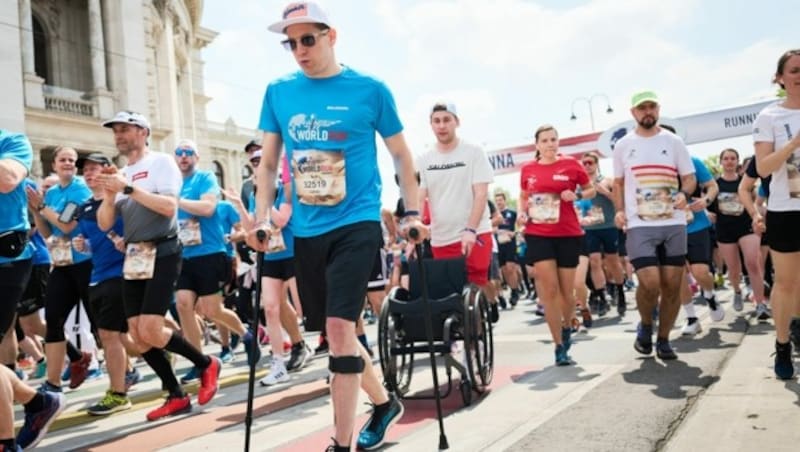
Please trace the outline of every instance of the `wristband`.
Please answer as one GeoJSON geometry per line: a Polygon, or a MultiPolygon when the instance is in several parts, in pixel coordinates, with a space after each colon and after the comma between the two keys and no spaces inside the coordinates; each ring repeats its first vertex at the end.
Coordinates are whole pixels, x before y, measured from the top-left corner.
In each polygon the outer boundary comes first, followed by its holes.
{"type": "Polygon", "coordinates": [[[402,216],[404,218],[414,216],[419,216],[419,211],[415,210],[406,210],[402,216]]]}
{"type": "Polygon", "coordinates": [[[469,232],[475,235],[477,235],[477,231],[475,229],[467,227],[468,228],[464,228],[463,232],[469,232]]]}
{"type": "Polygon", "coordinates": [[[40,212],[46,207],[45,204],[41,204],[36,208],[37,212],[40,212]]]}

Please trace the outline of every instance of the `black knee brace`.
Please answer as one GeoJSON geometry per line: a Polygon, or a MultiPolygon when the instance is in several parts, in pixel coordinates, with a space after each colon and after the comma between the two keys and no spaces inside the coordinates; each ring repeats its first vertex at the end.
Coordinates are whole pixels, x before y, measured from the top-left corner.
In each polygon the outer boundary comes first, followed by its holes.
{"type": "Polygon", "coordinates": [[[359,374],[363,372],[365,365],[364,359],[360,356],[343,356],[339,357],[329,356],[329,371],[334,373],[349,374],[359,374]]]}

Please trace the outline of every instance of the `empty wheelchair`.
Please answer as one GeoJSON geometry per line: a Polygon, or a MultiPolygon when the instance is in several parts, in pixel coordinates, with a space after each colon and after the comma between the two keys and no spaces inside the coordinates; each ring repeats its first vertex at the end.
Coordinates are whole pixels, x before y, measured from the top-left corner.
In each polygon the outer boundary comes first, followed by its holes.
{"type": "MultiPolygon", "coordinates": [[[[460,375],[459,388],[464,406],[470,406],[474,390],[477,394],[483,394],[492,380],[494,354],[492,325],[489,312],[489,304],[478,287],[467,283],[465,260],[461,259],[423,260],[432,317],[433,345],[437,358],[443,358],[447,377],[447,390],[440,397],[448,397],[453,387],[452,368],[456,368],[460,375]]],[[[378,341],[380,360],[386,388],[402,398],[419,399],[432,399],[434,395],[409,395],[409,388],[414,371],[415,355],[429,359],[429,346],[425,323],[425,317],[418,262],[409,264],[410,290],[394,287],[383,303],[378,326],[378,341]]]]}

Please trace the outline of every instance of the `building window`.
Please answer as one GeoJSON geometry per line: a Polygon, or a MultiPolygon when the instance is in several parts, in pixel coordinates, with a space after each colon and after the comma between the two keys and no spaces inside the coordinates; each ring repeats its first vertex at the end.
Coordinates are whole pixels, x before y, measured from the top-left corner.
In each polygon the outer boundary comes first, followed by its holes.
{"type": "Polygon", "coordinates": [[[34,14],[32,17],[34,48],[34,62],[36,75],[44,79],[45,79],[45,84],[51,84],[51,78],[49,73],[48,56],[47,37],[43,26],[39,19],[34,14]]]}
{"type": "Polygon", "coordinates": [[[217,161],[213,161],[214,171],[219,186],[224,189],[225,188],[224,177],[224,171],[222,165],[217,161]]]}

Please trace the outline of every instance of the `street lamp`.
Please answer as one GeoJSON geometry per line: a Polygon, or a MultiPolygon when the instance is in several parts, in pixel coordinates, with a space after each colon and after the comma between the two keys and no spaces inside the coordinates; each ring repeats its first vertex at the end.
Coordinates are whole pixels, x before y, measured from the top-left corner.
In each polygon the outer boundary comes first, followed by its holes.
{"type": "Polygon", "coordinates": [[[576,102],[581,101],[586,102],[588,106],[591,126],[591,130],[594,131],[595,127],[593,111],[592,106],[592,102],[597,98],[605,99],[607,106],[606,113],[609,114],[613,113],[613,109],[610,105],[610,101],[607,95],[600,93],[595,94],[588,98],[582,97],[575,98],[572,102],[571,110],[572,112],[570,119],[574,121],[578,118],[575,114],[574,109],[576,102]]]}

